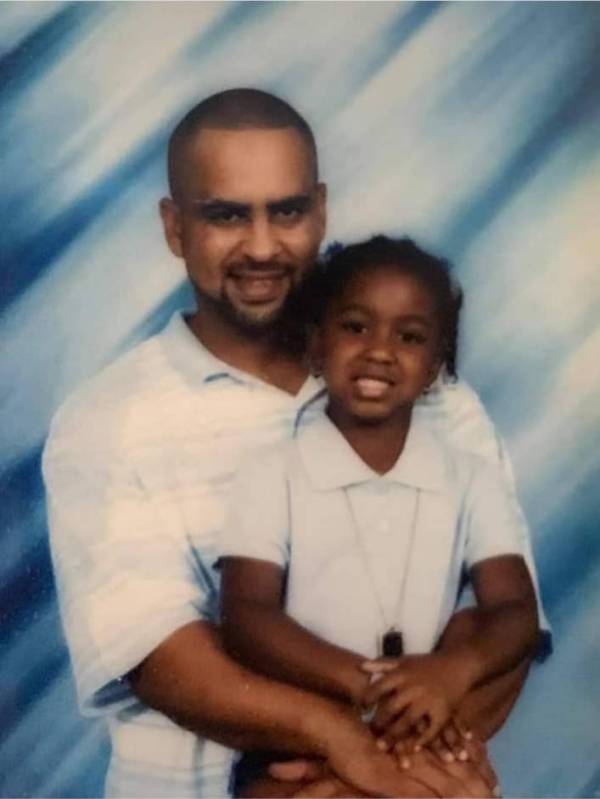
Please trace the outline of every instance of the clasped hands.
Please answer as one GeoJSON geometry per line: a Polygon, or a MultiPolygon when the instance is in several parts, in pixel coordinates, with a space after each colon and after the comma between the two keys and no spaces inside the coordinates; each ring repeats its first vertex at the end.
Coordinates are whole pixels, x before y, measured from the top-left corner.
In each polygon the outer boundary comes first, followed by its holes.
{"type": "Polygon", "coordinates": [[[401,767],[410,767],[410,756],[426,745],[445,762],[468,759],[470,755],[466,743],[472,739],[472,733],[456,712],[471,686],[468,669],[459,657],[451,653],[437,653],[423,655],[409,655],[397,658],[382,658],[363,662],[361,669],[372,677],[361,696],[356,697],[359,707],[370,712],[370,724],[381,748],[397,752],[401,767]]]}

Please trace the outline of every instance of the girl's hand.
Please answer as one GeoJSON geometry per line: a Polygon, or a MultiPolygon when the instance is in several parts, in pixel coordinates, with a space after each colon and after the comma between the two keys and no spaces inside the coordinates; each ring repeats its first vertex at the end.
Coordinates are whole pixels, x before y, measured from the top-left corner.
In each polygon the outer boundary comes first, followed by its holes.
{"type": "MultiPolygon", "coordinates": [[[[411,655],[396,659],[384,659],[366,662],[362,667],[367,673],[382,675],[365,690],[362,703],[367,707],[376,706],[376,711],[372,721],[373,730],[390,746],[409,736],[413,752],[434,740],[450,721],[451,717],[470,687],[469,664],[463,663],[462,659],[450,653],[435,653],[421,656],[411,655]]],[[[451,727],[443,741],[456,746],[456,738],[451,727]]]]}

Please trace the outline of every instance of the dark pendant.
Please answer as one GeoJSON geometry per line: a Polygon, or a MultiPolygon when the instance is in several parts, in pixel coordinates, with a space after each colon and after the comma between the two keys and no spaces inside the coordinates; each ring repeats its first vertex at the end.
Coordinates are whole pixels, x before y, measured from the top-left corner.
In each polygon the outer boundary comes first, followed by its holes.
{"type": "Polygon", "coordinates": [[[382,642],[382,655],[385,657],[399,657],[403,655],[403,637],[401,632],[395,629],[391,629],[383,635],[382,642]]]}

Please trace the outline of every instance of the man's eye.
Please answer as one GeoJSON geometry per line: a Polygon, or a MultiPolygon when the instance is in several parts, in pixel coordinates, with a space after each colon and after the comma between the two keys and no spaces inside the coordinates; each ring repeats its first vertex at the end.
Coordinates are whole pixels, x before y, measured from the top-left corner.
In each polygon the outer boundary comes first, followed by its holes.
{"type": "Polygon", "coordinates": [[[366,325],[360,321],[354,320],[346,320],[341,323],[342,329],[348,332],[355,334],[363,334],[366,330],[366,325]]]}
{"type": "Polygon", "coordinates": [[[292,222],[296,221],[301,217],[303,213],[302,209],[295,207],[283,207],[276,210],[273,215],[276,220],[284,222],[292,222]]]}

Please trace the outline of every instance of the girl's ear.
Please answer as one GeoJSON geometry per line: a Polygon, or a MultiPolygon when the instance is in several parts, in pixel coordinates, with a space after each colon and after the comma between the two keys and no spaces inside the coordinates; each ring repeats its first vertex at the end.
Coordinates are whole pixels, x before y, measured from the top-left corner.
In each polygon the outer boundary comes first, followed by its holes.
{"type": "Polygon", "coordinates": [[[323,370],[322,339],[319,327],[315,325],[310,325],[308,332],[308,346],[307,350],[309,370],[313,376],[317,377],[321,375],[323,370]]]}
{"type": "Polygon", "coordinates": [[[425,392],[428,392],[433,384],[437,378],[441,368],[442,368],[444,362],[442,354],[440,353],[432,364],[429,370],[427,383],[425,388],[425,392]]]}

